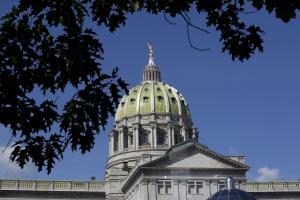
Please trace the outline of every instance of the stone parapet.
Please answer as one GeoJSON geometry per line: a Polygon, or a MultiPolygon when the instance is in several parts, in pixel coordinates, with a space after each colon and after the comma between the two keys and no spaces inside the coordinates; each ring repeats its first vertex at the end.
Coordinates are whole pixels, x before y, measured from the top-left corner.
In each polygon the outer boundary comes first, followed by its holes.
{"type": "Polygon", "coordinates": [[[1,180],[0,178],[0,190],[12,190],[33,191],[68,191],[77,192],[75,191],[84,192],[105,192],[105,184],[104,182],[92,181],[71,181],[49,180],[1,180]]]}
{"type": "Polygon", "coordinates": [[[274,182],[246,182],[246,183],[242,185],[242,189],[243,189],[248,192],[300,192],[300,182],[298,181],[290,181],[286,182],[282,181],[276,181],[274,182]]]}

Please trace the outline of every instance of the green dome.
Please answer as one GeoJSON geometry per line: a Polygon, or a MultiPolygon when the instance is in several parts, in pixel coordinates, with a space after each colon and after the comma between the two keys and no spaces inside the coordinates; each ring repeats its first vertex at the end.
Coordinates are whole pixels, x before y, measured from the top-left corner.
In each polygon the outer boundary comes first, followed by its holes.
{"type": "Polygon", "coordinates": [[[136,86],[131,89],[128,94],[122,98],[117,110],[115,120],[118,121],[122,120],[124,118],[132,117],[136,115],[151,114],[155,113],[159,114],[163,114],[171,116],[179,116],[183,117],[187,119],[191,119],[189,111],[188,106],[184,98],[178,90],[167,84],[161,82],[161,74],[158,66],[154,62],[152,45],[148,44],[149,50],[149,59],[148,63],[145,67],[143,75],[143,82],[136,86]]]}
{"type": "Polygon", "coordinates": [[[190,118],[188,106],[184,98],[179,91],[171,86],[159,81],[153,80],[149,80],[141,83],[130,90],[129,93],[122,98],[117,110],[116,115],[116,121],[121,120],[126,117],[131,117],[137,115],[151,113],[167,114],[177,116],[182,116],[190,118]]]}

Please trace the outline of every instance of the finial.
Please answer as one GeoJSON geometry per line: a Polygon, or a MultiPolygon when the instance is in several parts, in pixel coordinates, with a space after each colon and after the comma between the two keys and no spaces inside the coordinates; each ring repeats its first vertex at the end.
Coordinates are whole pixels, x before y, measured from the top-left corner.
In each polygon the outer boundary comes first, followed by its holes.
{"type": "Polygon", "coordinates": [[[148,63],[145,67],[143,75],[143,81],[161,81],[161,76],[160,71],[158,67],[154,62],[153,54],[153,50],[152,46],[148,41],[147,47],[148,45],[149,55],[149,59],[148,63]]]}
{"type": "Polygon", "coordinates": [[[148,66],[149,65],[154,65],[153,50],[152,45],[148,42],[149,56],[148,66]]]}

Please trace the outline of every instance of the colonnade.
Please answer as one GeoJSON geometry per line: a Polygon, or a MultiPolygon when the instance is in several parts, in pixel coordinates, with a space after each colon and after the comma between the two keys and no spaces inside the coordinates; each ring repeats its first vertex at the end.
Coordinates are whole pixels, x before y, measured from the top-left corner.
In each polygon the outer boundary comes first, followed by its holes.
{"type": "Polygon", "coordinates": [[[120,128],[113,130],[109,135],[109,155],[111,156],[117,153],[141,149],[147,149],[152,148],[150,149],[163,148],[169,148],[174,145],[180,142],[185,141],[188,139],[192,139],[190,135],[184,126],[180,127],[173,125],[168,125],[164,127],[159,127],[156,123],[149,126],[135,125],[128,127],[124,126],[120,128]],[[164,142],[158,141],[159,134],[164,134],[164,142]]]}

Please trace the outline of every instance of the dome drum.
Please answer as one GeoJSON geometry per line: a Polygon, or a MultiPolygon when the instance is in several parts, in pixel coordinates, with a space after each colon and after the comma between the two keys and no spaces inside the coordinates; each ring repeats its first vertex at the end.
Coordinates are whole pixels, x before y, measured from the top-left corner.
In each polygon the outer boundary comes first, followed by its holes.
{"type": "Polygon", "coordinates": [[[140,150],[151,149],[155,151],[157,149],[167,149],[176,144],[188,139],[197,140],[198,138],[198,132],[196,128],[192,128],[189,126],[179,125],[176,123],[169,123],[165,122],[163,123],[155,122],[151,122],[147,121],[149,122],[145,124],[139,124],[135,123],[124,125],[117,127],[111,132],[109,137],[110,145],[110,151],[109,155],[112,156],[121,153],[131,151],[136,151],[140,150]]]}

